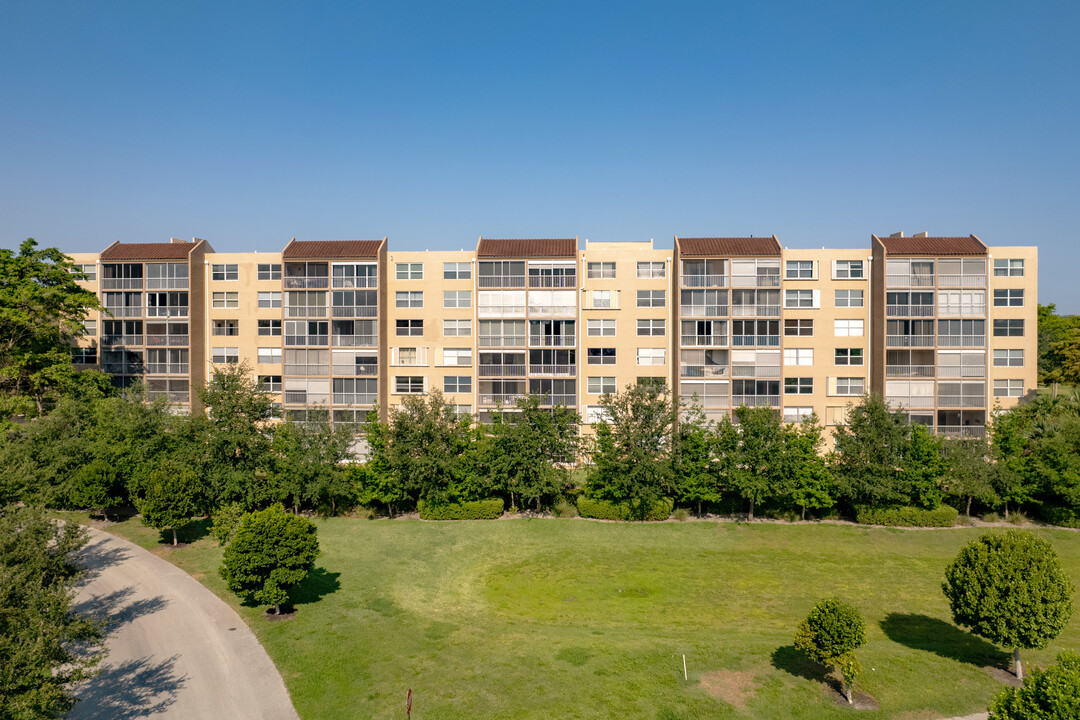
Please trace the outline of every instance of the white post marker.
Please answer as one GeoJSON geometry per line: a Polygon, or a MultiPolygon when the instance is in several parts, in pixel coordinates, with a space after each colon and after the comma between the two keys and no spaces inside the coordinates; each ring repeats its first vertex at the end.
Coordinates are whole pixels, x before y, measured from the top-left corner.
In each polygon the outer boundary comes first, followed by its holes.
{"type": "Polygon", "coordinates": [[[686,658],[684,653],[683,655],[684,676],[684,680],[688,680],[687,674],[686,663],[686,658]]]}

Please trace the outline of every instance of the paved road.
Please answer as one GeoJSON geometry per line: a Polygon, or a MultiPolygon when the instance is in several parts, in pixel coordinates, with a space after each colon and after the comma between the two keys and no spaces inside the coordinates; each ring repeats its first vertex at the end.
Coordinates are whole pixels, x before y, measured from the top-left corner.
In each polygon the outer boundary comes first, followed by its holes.
{"type": "Polygon", "coordinates": [[[68,717],[75,720],[122,720],[130,718],[227,718],[231,720],[298,720],[280,675],[255,636],[232,609],[194,579],[170,563],[121,538],[93,529],[82,555],[89,571],[76,599],[79,610],[108,617],[111,622],[107,644],[109,651],[100,674],[77,690],[80,700],[68,717]]]}

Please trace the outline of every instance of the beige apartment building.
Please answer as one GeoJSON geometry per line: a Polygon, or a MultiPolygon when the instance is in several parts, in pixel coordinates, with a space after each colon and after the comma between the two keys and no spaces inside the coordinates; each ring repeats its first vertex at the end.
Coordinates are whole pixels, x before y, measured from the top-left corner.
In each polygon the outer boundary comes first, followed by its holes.
{"type": "Polygon", "coordinates": [[[314,408],[335,422],[356,428],[373,407],[385,415],[406,396],[441,390],[458,411],[488,421],[492,411],[527,393],[580,410],[584,432],[597,420],[600,396],[638,382],[664,382],[715,420],[742,404],[773,407],[790,423],[814,413],[826,426],[843,422],[846,408],[866,392],[876,391],[915,421],[951,435],[979,435],[995,407],[1008,408],[1036,387],[1037,247],[988,247],[978,239],[894,235],[857,249],[786,249],[776,237],[679,238],[671,249],[655,249],[652,242],[579,242],[577,238],[528,240],[481,238],[473,251],[393,251],[386,241],[291,241],[279,252],[218,253],[206,242],[114,243],[100,253],[72,254],[107,311],[87,321],[87,335],[76,352],[76,362],[110,372],[121,387],[141,378],[152,396],[165,395],[183,412],[198,404],[192,389],[206,382],[216,366],[245,363],[283,411],[301,420],[314,408]]]}

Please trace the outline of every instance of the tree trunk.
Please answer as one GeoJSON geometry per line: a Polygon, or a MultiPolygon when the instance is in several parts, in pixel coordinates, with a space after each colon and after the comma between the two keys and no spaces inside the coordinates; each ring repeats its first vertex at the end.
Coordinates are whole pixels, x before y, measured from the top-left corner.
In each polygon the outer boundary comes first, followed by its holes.
{"type": "Polygon", "coordinates": [[[1018,681],[1023,681],[1023,669],[1020,657],[1020,649],[1015,647],[1013,653],[1015,674],[1018,681]]]}
{"type": "Polygon", "coordinates": [[[1058,382],[1054,381],[1051,386],[1052,396],[1051,394],[1052,399],[1056,399],[1058,395],[1058,382]]]}
{"type": "Polygon", "coordinates": [[[967,510],[966,514],[969,519],[970,519],[971,515],[971,510],[972,498],[970,495],[967,502],[967,510]]]}
{"type": "Polygon", "coordinates": [[[541,508],[540,499],[539,495],[536,500],[536,511],[539,512],[541,508]]]}
{"type": "Polygon", "coordinates": [[[754,520],[754,501],[750,500],[749,510],[748,517],[748,521],[751,522],[754,520]]]}
{"type": "Polygon", "coordinates": [[[172,542],[173,546],[177,546],[178,543],[177,538],[177,532],[176,528],[172,528],[172,537],[173,535],[172,542]]]}
{"type": "Polygon", "coordinates": [[[1004,515],[1006,522],[1009,518],[1009,510],[1008,501],[1006,500],[1004,504],[1004,515]]]}
{"type": "Polygon", "coordinates": [[[276,603],[275,608],[275,613],[276,615],[280,615],[281,613],[280,605],[276,603]]]}
{"type": "Polygon", "coordinates": [[[806,507],[805,505],[801,507],[801,518],[804,522],[805,521],[806,511],[806,507]]]}
{"type": "Polygon", "coordinates": [[[852,687],[845,682],[846,681],[841,680],[841,686],[842,692],[849,705],[853,705],[853,691],[852,687]]]}
{"type": "Polygon", "coordinates": [[[516,508],[514,494],[512,490],[510,493],[511,504],[510,508],[516,508]]]}
{"type": "Polygon", "coordinates": [[[702,516],[702,505],[701,501],[698,501],[697,506],[698,510],[697,514],[700,519],[702,516]]]}

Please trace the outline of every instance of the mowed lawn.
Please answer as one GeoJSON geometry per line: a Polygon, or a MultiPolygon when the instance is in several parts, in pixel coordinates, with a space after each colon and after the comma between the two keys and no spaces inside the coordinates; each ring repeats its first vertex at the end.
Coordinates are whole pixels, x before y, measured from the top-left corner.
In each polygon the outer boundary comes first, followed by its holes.
{"type": "MultiPolygon", "coordinates": [[[[280,670],[303,719],[403,718],[406,691],[413,689],[413,718],[658,718],[848,718],[853,711],[837,705],[817,670],[792,649],[792,631],[817,599],[835,594],[853,603],[867,620],[869,643],[858,653],[865,668],[857,688],[876,698],[881,710],[857,712],[864,718],[936,718],[983,710],[1000,684],[986,667],[1008,667],[1009,654],[953,626],[940,588],[943,570],[963,543],[980,533],[976,529],[892,530],[829,524],[713,523],[614,524],[579,520],[527,519],[442,523],[401,520],[326,519],[318,521],[322,554],[291,619],[269,623],[258,608],[240,607],[215,573],[222,553],[207,536],[182,549],[159,551],[235,605],[261,639],[280,670]],[[683,654],[690,679],[683,680],[683,654]]],[[[1075,582],[1080,584],[1080,532],[1037,531],[1053,543],[1075,582]]],[[[1026,662],[1045,665],[1063,648],[1080,648],[1080,618],[1046,650],[1025,653],[1026,662]]],[[[158,535],[131,520],[109,528],[152,548],[158,535]]]]}

